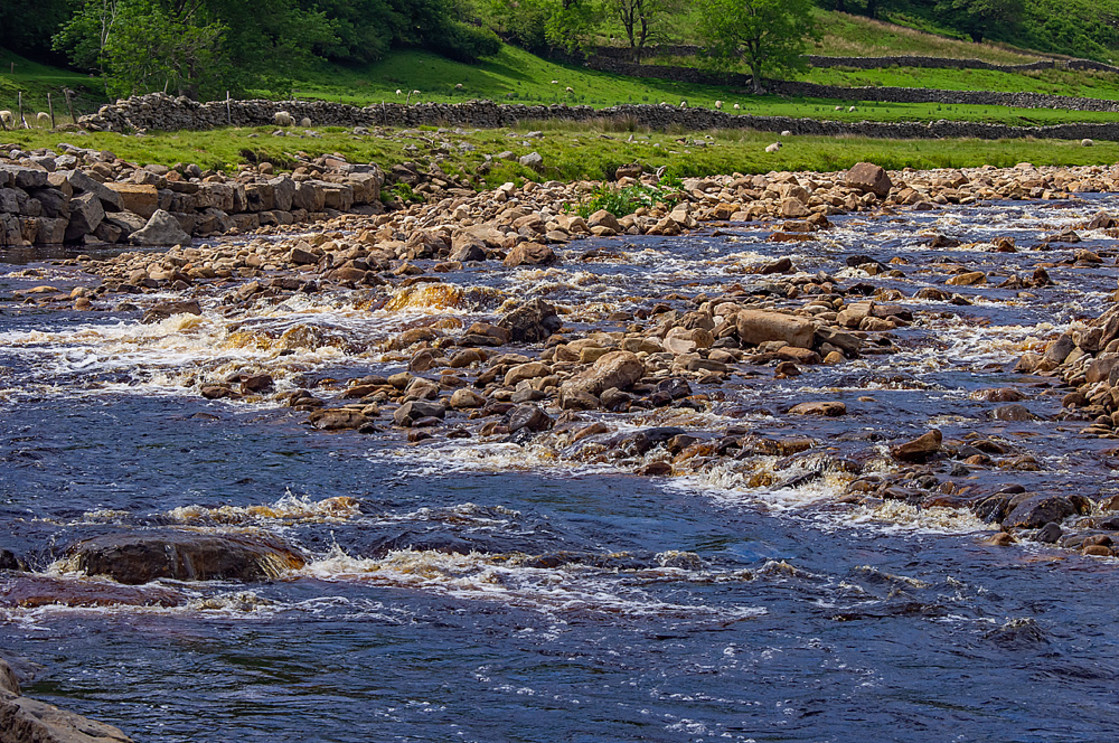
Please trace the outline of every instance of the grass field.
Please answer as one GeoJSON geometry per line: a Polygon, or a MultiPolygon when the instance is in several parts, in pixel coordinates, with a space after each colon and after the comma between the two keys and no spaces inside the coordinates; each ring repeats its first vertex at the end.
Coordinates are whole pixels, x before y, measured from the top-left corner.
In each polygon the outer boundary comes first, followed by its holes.
{"type": "Polygon", "coordinates": [[[1026,161],[1041,165],[1109,164],[1119,160],[1119,143],[1101,143],[1086,149],[1077,142],[1019,140],[997,141],[965,140],[926,140],[912,141],[811,137],[784,138],[784,147],[776,154],[763,151],[774,135],[738,130],[677,134],[622,130],[604,125],[559,125],[542,123],[511,130],[485,130],[461,133],[424,128],[420,130],[381,132],[361,137],[341,128],[320,129],[318,137],[271,137],[271,127],[133,136],[106,133],[61,135],[35,131],[8,132],[0,141],[26,148],[56,147],[61,141],[115,152],[118,156],[141,164],[194,162],[205,168],[231,170],[247,159],[268,160],[282,168],[291,166],[297,153],[312,155],[341,153],[354,162],[375,162],[386,168],[408,161],[437,162],[449,173],[470,177],[478,188],[526,178],[570,180],[606,178],[619,165],[636,161],[653,168],[665,165],[670,173],[683,177],[728,173],[763,173],[775,170],[831,171],[844,169],[861,160],[871,160],[891,169],[981,166],[987,164],[1003,167],[1026,161]],[[493,160],[485,173],[485,156],[508,150],[519,156],[537,150],[544,158],[545,170],[539,175],[514,162],[493,160]],[[542,131],[542,136],[527,137],[531,130],[542,131]],[[461,144],[473,145],[474,150],[463,150],[461,144]]]}
{"type": "Polygon", "coordinates": [[[57,121],[61,123],[70,121],[62,91],[65,87],[75,92],[74,103],[79,115],[105,103],[104,87],[98,78],[33,62],[0,48],[0,107],[15,112],[18,92],[23,91],[25,116],[30,120],[38,111],[48,111],[47,92],[51,93],[57,121]]]}

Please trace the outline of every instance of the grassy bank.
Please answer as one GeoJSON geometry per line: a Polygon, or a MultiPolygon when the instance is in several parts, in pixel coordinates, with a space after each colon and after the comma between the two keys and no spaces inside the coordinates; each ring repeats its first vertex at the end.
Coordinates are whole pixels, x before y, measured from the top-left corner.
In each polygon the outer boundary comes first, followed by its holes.
{"type": "Polygon", "coordinates": [[[0,48],[0,108],[16,112],[19,91],[23,93],[25,117],[35,126],[34,117],[37,112],[48,110],[47,93],[51,94],[57,123],[69,123],[70,119],[62,89],[74,90],[73,100],[75,109],[78,115],[95,109],[106,102],[103,85],[98,78],[33,62],[0,48]]]}
{"type": "Polygon", "coordinates": [[[131,162],[168,164],[195,162],[205,168],[230,170],[246,160],[268,160],[281,168],[290,167],[297,155],[342,154],[353,162],[375,162],[386,168],[405,162],[439,162],[446,172],[471,177],[478,187],[499,185],[505,181],[531,178],[568,180],[604,178],[621,164],[637,161],[651,168],[665,166],[675,176],[699,176],[724,173],[763,173],[775,170],[842,170],[861,160],[871,160],[891,169],[994,166],[1007,167],[1026,161],[1039,165],[1111,164],[1119,160],[1119,143],[1102,143],[1087,149],[1077,142],[1018,140],[932,140],[900,141],[853,138],[793,137],[784,139],[784,146],[778,153],[766,153],[763,147],[773,141],[773,135],[738,130],[679,134],[620,130],[599,126],[542,124],[513,130],[487,130],[459,133],[431,129],[381,132],[371,136],[357,136],[347,130],[332,127],[317,131],[318,136],[270,137],[271,128],[185,132],[138,137],[107,133],[82,135],[39,132],[10,132],[0,140],[27,148],[53,147],[64,141],[87,147],[110,150],[131,162]],[[539,175],[513,161],[485,159],[506,151],[518,156],[537,151],[544,157],[545,169],[539,175]],[[529,138],[532,128],[542,133],[529,138]]]}

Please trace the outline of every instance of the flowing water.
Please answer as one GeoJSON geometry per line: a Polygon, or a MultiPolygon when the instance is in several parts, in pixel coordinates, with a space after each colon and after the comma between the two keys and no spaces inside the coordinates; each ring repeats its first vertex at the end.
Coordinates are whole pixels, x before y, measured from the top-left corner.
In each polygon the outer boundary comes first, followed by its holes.
{"type": "MultiPolygon", "coordinates": [[[[143,326],[132,308],[81,313],[5,300],[0,311],[0,544],[30,559],[34,575],[0,574],[0,650],[30,681],[24,692],[123,728],[139,742],[372,741],[1088,741],[1119,735],[1119,637],[1116,632],[1116,562],[1031,543],[992,548],[981,542],[993,529],[964,509],[845,499],[848,458],[885,473],[887,445],[938,426],[947,438],[999,441],[1006,465],[956,469],[940,479],[991,491],[1013,482],[1038,491],[1109,495],[1114,442],[1079,436],[1080,423],[1055,421],[1061,393],[1050,380],[1013,374],[1016,358],[1073,323],[1102,313],[1115,286],[1115,239],[1083,230],[1084,243],[1036,246],[1046,237],[1119,205],[1117,197],[1062,202],[1020,202],[878,218],[850,217],[812,243],[777,244],[749,224],[685,237],[583,241],[560,251],[564,263],[548,269],[471,269],[386,294],[311,295],[248,311],[223,309],[218,296],[203,301],[204,315],[143,326]],[[665,478],[638,477],[600,441],[547,433],[530,440],[441,437],[409,445],[399,430],[371,434],[313,432],[300,414],[264,399],[204,401],[198,387],[244,368],[271,372],[280,391],[351,377],[400,371],[408,361],[390,342],[402,330],[423,325],[451,330],[497,315],[511,300],[536,295],[577,311],[569,327],[619,329],[610,316],[740,285],[764,293],[767,280],[749,269],[786,254],[803,270],[898,291],[917,320],[894,333],[894,351],[780,380],[761,367],[713,389],[706,407],[589,415],[619,432],[672,425],[706,436],[729,429],[815,442],[803,457],[728,458],[665,478]],[[63,558],[66,545],[89,536],[168,526],[205,531],[267,530],[312,554],[308,567],[267,583],[173,582],[131,588],[74,572],[63,558]],[[991,285],[954,288],[972,304],[910,299],[920,286],[943,284],[949,262],[989,272],[991,285]],[[995,421],[981,391],[1011,385],[1025,391],[1032,420],[995,421]],[[843,400],[849,413],[840,418],[787,417],[788,406],[807,400],[843,400]],[[1056,284],[1024,295],[995,284],[1012,275],[1027,276],[1042,262],[1056,284]],[[869,276],[845,263],[856,252],[889,264],[903,274],[869,276]],[[990,240],[1013,235],[1020,252],[993,253],[990,240]],[[1071,264],[1081,247],[1101,253],[1103,264],[1071,264]],[[962,240],[956,248],[927,247],[936,231],[962,240]]],[[[64,290],[90,279],[38,256],[7,254],[0,269],[0,299],[43,283],[64,290]]]]}

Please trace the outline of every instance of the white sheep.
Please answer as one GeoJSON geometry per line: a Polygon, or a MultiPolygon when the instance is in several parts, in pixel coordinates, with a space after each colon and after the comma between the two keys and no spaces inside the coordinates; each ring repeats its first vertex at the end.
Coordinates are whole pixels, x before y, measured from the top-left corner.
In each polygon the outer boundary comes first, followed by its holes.
{"type": "Polygon", "coordinates": [[[51,117],[49,113],[45,112],[38,112],[36,116],[37,122],[39,126],[46,128],[50,126],[51,121],[51,117]]]}
{"type": "Polygon", "coordinates": [[[834,110],[837,111],[842,111],[844,107],[837,105],[834,110]]]}
{"type": "Polygon", "coordinates": [[[857,107],[853,105],[849,107],[848,111],[850,112],[854,112],[858,109],[855,108],[857,107]]]}
{"type": "Polygon", "coordinates": [[[1086,147],[1090,147],[1094,146],[1094,140],[1086,138],[1081,141],[1081,146],[1086,147]]]}
{"type": "Polygon", "coordinates": [[[455,89],[458,90],[463,90],[464,87],[462,83],[459,83],[455,85],[455,89]]]}
{"type": "Polygon", "coordinates": [[[687,108],[688,105],[686,100],[682,100],[680,104],[680,108],[687,108]]]}
{"type": "Polygon", "coordinates": [[[790,130],[786,130],[781,132],[781,136],[784,137],[788,137],[792,136],[792,132],[790,130]]]}
{"type": "Polygon", "coordinates": [[[7,126],[12,126],[14,122],[14,118],[12,112],[9,110],[0,110],[0,120],[7,126]]]}
{"type": "Polygon", "coordinates": [[[282,127],[293,126],[294,124],[294,120],[291,114],[286,111],[276,111],[273,116],[273,121],[274,125],[282,127]]]}
{"type": "Polygon", "coordinates": [[[737,111],[741,109],[741,108],[740,104],[736,103],[733,106],[733,110],[737,111]]]}
{"type": "Polygon", "coordinates": [[[714,104],[714,108],[721,110],[723,106],[723,101],[720,100],[716,100],[714,104]]]}
{"type": "Polygon", "coordinates": [[[397,89],[395,94],[398,96],[403,95],[403,93],[402,89],[397,89]]]}
{"type": "Polygon", "coordinates": [[[572,96],[575,92],[573,88],[574,87],[568,86],[565,89],[566,93],[572,96]]]}
{"type": "Polygon", "coordinates": [[[312,125],[312,120],[308,117],[303,117],[300,122],[300,126],[304,128],[310,128],[312,125]]]}
{"type": "Polygon", "coordinates": [[[782,143],[778,141],[771,144],[766,147],[765,150],[768,153],[775,153],[782,148],[782,143]]]}
{"type": "Polygon", "coordinates": [[[555,85],[559,84],[559,81],[557,80],[551,80],[551,84],[555,85]]]}

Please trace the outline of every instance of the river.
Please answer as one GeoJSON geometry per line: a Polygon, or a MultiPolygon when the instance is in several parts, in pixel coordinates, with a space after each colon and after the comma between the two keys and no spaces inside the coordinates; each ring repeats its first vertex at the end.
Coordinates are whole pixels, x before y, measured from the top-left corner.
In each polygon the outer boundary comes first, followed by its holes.
{"type": "Polygon", "coordinates": [[[30,681],[25,693],[117,726],[143,742],[599,741],[1088,741],[1119,735],[1119,637],[1116,633],[1117,562],[1026,540],[1001,548],[983,542],[995,530],[966,509],[849,498],[847,459],[878,469],[887,445],[937,426],[949,439],[1001,441],[1010,464],[946,469],[940,480],[992,491],[1011,483],[1042,492],[1114,495],[1113,441],[1080,436],[1083,422],[1055,420],[1063,394],[1052,379],[1013,373],[1017,359],[1075,321],[1100,315],[1115,289],[1115,239],[1081,229],[1082,243],[1041,245],[1043,238],[1119,206],[1119,196],[1090,196],[1066,202],[1010,202],[898,215],[834,217],[836,228],[807,243],[775,244],[758,225],[734,225],[689,236],[598,239],[562,247],[559,266],[527,269],[467,268],[390,294],[386,303],[353,293],[308,295],[251,311],[223,308],[219,295],[203,298],[204,315],[142,325],[141,310],[109,297],[96,313],[22,302],[12,293],[45,284],[63,291],[92,281],[76,269],[33,254],[0,254],[0,544],[30,561],[34,574],[0,573],[0,589],[37,598],[0,606],[0,650],[30,681]],[[775,381],[771,368],[736,376],[699,407],[585,414],[622,433],[655,425],[815,442],[803,457],[726,458],[664,477],[641,477],[606,445],[547,432],[529,439],[442,436],[411,443],[388,424],[373,434],[312,431],[301,414],[263,397],[235,402],[200,398],[199,385],[248,366],[272,373],[280,390],[316,385],[330,394],[331,380],[401,371],[408,361],[386,343],[405,328],[454,327],[493,317],[509,299],[539,296],[576,311],[566,321],[581,329],[614,328],[615,314],[719,292],[736,283],[762,292],[769,280],[749,268],[784,255],[809,274],[825,270],[847,284],[865,281],[914,312],[914,323],[893,331],[889,352],[775,381]],[[174,606],[137,606],[112,582],[75,573],[64,560],[67,544],[95,535],[168,527],[213,531],[260,529],[282,536],[313,556],[307,567],[267,583],[162,582],[179,599],[174,606]],[[971,303],[912,298],[921,286],[942,286],[947,264],[987,272],[988,285],[949,287],[971,303]],[[1011,386],[1023,391],[1030,418],[999,421],[982,391],[1011,386]],[[814,400],[843,400],[849,412],[837,418],[787,416],[790,404],[814,400]],[[996,287],[1005,277],[1029,275],[1044,262],[1054,285],[1029,290],[996,287]],[[901,272],[870,275],[845,263],[856,253],[901,272]],[[1014,236],[1018,252],[992,252],[992,239],[1014,236]],[[929,247],[933,233],[954,236],[962,246],[929,247]],[[1096,251],[1103,263],[1072,263],[1081,249],[1096,251]]]}

